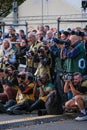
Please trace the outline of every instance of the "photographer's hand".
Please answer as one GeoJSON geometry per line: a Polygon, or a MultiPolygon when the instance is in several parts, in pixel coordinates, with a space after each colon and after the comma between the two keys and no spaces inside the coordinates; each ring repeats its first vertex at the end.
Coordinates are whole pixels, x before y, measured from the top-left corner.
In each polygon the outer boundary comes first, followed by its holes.
{"type": "Polygon", "coordinates": [[[40,80],[37,80],[38,87],[39,85],[41,87],[43,85],[40,80]]]}
{"type": "Polygon", "coordinates": [[[3,58],[3,62],[5,62],[9,60],[7,59],[9,58],[5,57],[3,58]]]}
{"type": "Polygon", "coordinates": [[[37,88],[38,85],[36,81],[34,84],[33,93],[36,98],[39,94],[39,92],[37,88]]]}
{"type": "Polygon", "coordinates": [[[77,90],[75,88],[71,80],[69,83],[69,85],[71,90],[74,96],[81,94],[80,95],[82,94],[77,90]]]}
{"type": "Polygon", "coordinates": [[[45,93],[43,86],[44,85],[40,86],[40,96],[42,96],[42,97],[46,95],[46,91],[45,93]]]}

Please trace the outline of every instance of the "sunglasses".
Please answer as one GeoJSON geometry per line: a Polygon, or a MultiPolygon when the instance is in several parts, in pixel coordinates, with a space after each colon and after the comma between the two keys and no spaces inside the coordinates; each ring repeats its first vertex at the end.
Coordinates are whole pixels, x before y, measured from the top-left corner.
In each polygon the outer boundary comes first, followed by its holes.
{"type": "Polygon", "coordinates": [[[25,74],[21,75],[19,75],[16,77],[23,79],[21,80],[25,80],[26,76],[25,74]]]}
{"type": "Polygon", "coordinates": [[[9,38],[13,38],[13,36],[9,36],[9,38]]]}

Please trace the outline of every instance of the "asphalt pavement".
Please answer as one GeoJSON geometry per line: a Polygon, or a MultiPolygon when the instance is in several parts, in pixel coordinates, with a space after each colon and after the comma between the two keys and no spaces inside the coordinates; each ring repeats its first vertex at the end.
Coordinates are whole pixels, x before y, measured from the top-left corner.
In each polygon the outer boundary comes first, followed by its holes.
{"type": "Polygon", "coordinates": [[[84,121],[82,121],[78,122],[74,120],[61,120],[54,122],[44,123],[33,125],[25,126],[21,126],[18,128],[6,129],[9,130],[87,130],[87,121],[82,122],[84,121]]]}
{"type": "Polygon", "coordinates": [[[28,113],[29,114],[17,115],[13,115],[1,114],[0,117],[0,130],[8,129],[12,130],[14,128],[22,126],[24,127],[25,125],[25,127],[28,126],[40,124],[45,123],[60,121],[67,120],[72,120],[78,115],[75,113],[65,113],[61,115],[49,115],[39,116],[38,117],[37,112],[34,112],[30,114],[28,113]]]}

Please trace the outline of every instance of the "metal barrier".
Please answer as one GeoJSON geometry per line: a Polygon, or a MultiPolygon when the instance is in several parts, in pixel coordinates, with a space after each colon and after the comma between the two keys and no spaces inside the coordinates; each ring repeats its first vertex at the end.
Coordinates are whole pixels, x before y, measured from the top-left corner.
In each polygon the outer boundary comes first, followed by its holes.
{"type": "Polygon", "coordinates": [[[60,25],[60,24],[65,22],[66,23],[70,23],[68,22],[73,23],[86,23],[87,21],[87,19],[61,19],[60,16],[57,20],[57,29],[58,33],[57,31],[58,37],[59,38],[60,25]]]}
{"type": "MultiPolygon", "coordinates": [[[[58,17],[61,17],[61,19],[77,19],[75,18],[80,19],[82,19],[82,14],[70,14],[66,15],[43,15],[43,24],[47,24],[52,25],[54,24],[56,27],[56,21],[58,17]]],[[[36,16],[20,16],[18,17],[18,21],[19,23],[24,22],[25,22],[25,21],[29,23],[29,25],[37,25],[42,23],[42,16],[40,15],[41,16],[38,15],[36,16]]],[[[13,17],[5,17],[7,18],[0,17],[0,21],[2,22],[11,23],[13,21],[13,17]]],[[[87,12],[85,15],[85,18],[87,18],[87,12]]]]}
{"type": "Polygon", "coordinates": [[[28,23],[27,22],[24,24],[17,24],[9,23],[11,24],[2,22],[1,21],[0,26],[2,26],[2,30],[4,34],[5,30],[5,27],[8,26],[15,26],[13,27],[21,26],[25,26],[26,32],[26,36],[28,32],[28,23]]]}

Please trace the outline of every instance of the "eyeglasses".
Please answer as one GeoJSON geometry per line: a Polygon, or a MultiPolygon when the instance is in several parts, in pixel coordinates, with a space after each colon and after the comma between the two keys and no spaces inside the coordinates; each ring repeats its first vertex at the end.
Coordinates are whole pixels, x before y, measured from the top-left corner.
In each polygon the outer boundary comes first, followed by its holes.
{"type": "Polygon", "coordinates": [[[10,35],[9,38],[14,38],[15,36],[14,35],[10,35]]]}
{"type": "Polygon", "coordinates": [[[25,80],[26,76],[25,74],[21,75],[19,75],[16,77],[23,79],[21,80],[25,80]]]}

